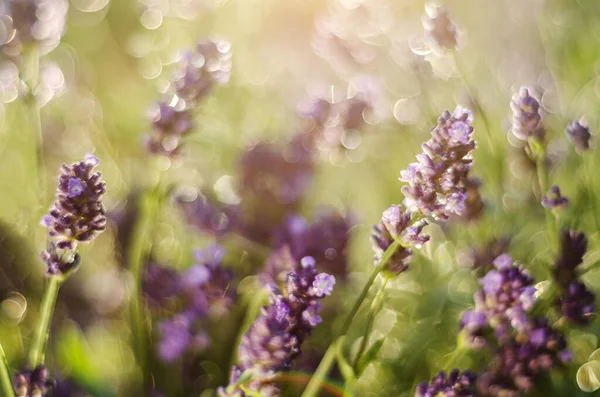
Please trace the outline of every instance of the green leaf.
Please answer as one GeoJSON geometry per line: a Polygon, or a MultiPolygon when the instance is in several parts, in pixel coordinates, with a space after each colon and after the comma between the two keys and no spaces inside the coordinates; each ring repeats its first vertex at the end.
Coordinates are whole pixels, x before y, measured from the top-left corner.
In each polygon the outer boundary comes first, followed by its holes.
{"type": "Polygon", "coordinates": [[[375,359],[384,343],[386,337],[382,337],[374,342],[366,351],[363,355],[359,361],[357,365],[357,372],[356,376],[359,377],[363,372],[369,364],[371,362],[375,359]]]}
{"type": "Polygon", "coordinates": [[[581,366],[578,371],[576,376],[577,382],[582,391],[589,392],[597,391],[600,387],[600,361],[591,361],[581,366]]]}

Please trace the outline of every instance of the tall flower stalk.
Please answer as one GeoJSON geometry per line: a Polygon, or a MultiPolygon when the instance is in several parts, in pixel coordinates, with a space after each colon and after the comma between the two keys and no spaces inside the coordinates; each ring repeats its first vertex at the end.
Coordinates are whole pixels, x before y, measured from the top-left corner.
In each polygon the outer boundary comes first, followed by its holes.
{"type": "MultiPolygon", "coordinates": [[[[464,109],[458,107],[454,112],[444,111],[431,131],[431,139],[422,145],[423,152],[417,156],[417,162],[409,164],[406,170],[402,171],[400,179],[408,184],[401,189],[405,196],[404,206],[396,205],[391,207],[383,213],[381,221],[374,227],[371,239],[375,256],[373,271],[344,321],[342,328],[338,331],[301,397],[313,397],[317,395],[321,384],[329,372],[335,357],[335,353],[359,310],[378,275],[383,272],[389,278],[408,270],[410,258],[413,254],[412,247],[419,248],[430,239],[421,232],[427,224],[424,218],[445,221],[453,215],[460,215],[466,210],[468,177],[472,162],[471,153],[475,146],[472,136],[473,132],[471,113],[464,109]]],[[[369,324],[364,337],[367,338],[370,328],[369,324]]]]}
{"type": "Polygon", "coordinates": [[[2,388],[3,395],[7,397],[15,397],[15,393],[14,389],[9,365],[2,345],[0,345],[0,384],[2,388]]]}

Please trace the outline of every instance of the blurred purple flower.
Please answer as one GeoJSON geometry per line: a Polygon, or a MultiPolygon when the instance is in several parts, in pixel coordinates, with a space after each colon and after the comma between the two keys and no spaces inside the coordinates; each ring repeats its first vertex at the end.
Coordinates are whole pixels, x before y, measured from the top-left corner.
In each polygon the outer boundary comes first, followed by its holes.
{"type": "Polygon", "coordinates": [[[430,5],[426,7],[426,14],[423,19],[423,25],[426,31],[434,43],[441,49],[456,49],[457,45],[457,34],[456,27],[450,18],[447,9],[444,7],[430,5]]]}
{"type": "Polygon", "coordinates": [[[559,285],[560,294],[555,302],[556,306],[560,309],[562,316],[580,325],[588,325],[591,321],[596,311],[595,300],[595,294],[587,289],[584,283],[580,281],[577,273],[577,269],[583,262],[583,257],[587,249],[588,244],[587,239],[584,233],[574,231],[562,230],[560,237],[561,249],[559,257],[553,265],[552,269],[555,282],[559,285]]]}
{"type": "Polygon", "coordinates": [[[543,207],[551,209],[559,208],[564,207],[568,204],[569,200],[566,197],[562,196],[560,189],[557,185],[552,185],[547,195],[543,196],[541,203],[543,207]]]}
{"type": "Polygon", "coordinates": [[[569,123],[566,129],[566,134],[569,139],[573,144],[578,152],[584,152],[590,148],[590,144],[591,134],[589,130],[589,126],[584,122],[580,120],[581,121],[573,121],[569,123]]]}
{"type": "Polygon", "coordinates": [[[192,201],[187,201],[181,197],[175,198],[186,222],[201,231],[213,234],[216,236],[220,236],[229,232],[237,226],[238,220],[238,208],[218,202],[218,201],[202,194],[192,201]]]}
{"type": "Polygon", "coordinates": [[[146,139],[146,148],[150,153],[172,157],[180,154],[182,150],[181,139],[193,129],[193,110],[215,84],[223,84],[228,81],[231,68],[230,44],[222,39],[212,41],[204,41],[199,43],[193,51],[185,54],[180,62],[180,69],[174,76],[172,88],[165,100],[158,102],[151,114],[152,132],[146,139]]]}
{"type": "Polygon", "coordinates": [[[512,132],[515,137],[526,142],[530,137],[543,140],[545,134],[545,130],[541,122],[542,120],[540,109],[540,103],[535,97],[530,94],[530,90],[526,87],[522,87],[517,94],[514,95],[510,105],[513,113],[512,132]]]}
{"type": "Polygon", "coordinates": [[[40,397],[45,395],[55,386],[55,381],[50,378],[48,371],[43,364],[32,370],[25,370],[17,373],[14,380],[15,388],[16,397],[40,397]]]}
{"type": "Polygon", "coordinates": [[[416,386],[414,397],[473,397],[477,395],[476,386],[477,375],[468,370],[461,372],[457,369],[453,369],[448,375],[443,371],[439,372],[436,376],[432,378],[431,382],[425,382],[416,386]]]}

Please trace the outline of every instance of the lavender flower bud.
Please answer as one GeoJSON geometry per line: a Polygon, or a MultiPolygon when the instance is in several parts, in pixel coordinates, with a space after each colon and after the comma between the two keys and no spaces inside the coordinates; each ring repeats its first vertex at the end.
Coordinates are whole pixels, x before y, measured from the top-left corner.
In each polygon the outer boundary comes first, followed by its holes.
{"type": "Polygon", "coordinates": [[[442,49],[455,49],[457,46],[457,35],[456,28],[449,16],[447,9],[443,7],[434,6],[426,7],[426,14],[423,19],[423,25],[425,30],[434,42],[438,46],[442,49]]]}
{"type": "Polygon", "coordinates": [[[470,154],[475,147],[475,143],[472,139],[473,128],[470,124],[471,120],[470,112],[458,107],[453,114],[446,110],[438,120],[438,125],[431,130],[432,138],[422,145],[423,153],[417,155],[417,162],[408,165],[407,169],[401,172],[400,180],[409,183],[401,189],[406,196],[405,203],[410,210],[420,211],[422,214],[446,221],[453,214],[460,215],[464,213],[468,196],[466,184],[472,161],[470,154]]]}
{"type": "Polygon", "coordinates": [[[47,392],[54,387],[55,381],[49,378],[49,373],[43,364],[37,367],[33,370],[27,370],[19,372],[15,377],[14,384],[15,382],[15,393],[17,397],[40,397],[46,395],[47,392]]]}
{"type": "Polygon", "coordinates": [[[63,277],[71,273],[76,270],[80,262],[80,258],[79,253],[68,250],[59,249],[55,242],[49,242],[46,250],[42,251],[40,255],[42,260],[47,265],[47,270],[46,274],[49,276],[59,276],[63,277]]]}
{"type": "Polygon", "coordinates": [[[560,188],[556,185],[552,185],[547,195],[543,196],[541,202],[542,206],[546,208],[553,209],[565,207],[568,203],[568,199],[561,195],[560,188]]]}
{"type": "Polygon", "coordinates": [[[447,377],[444,371],[439,372],[438,375],[432,378],[431,382],[425,382],[417,386],[414,395],[416,397],[473,397],[477,395],[476,390],[476,385],[477,375],[468,370],[466,370],[461,373],[458,369],[453,369],[447,377]]]}
{"type": "Polygon", "coordinates": [[[585,122],[581,121],[573,121],[569,123],[566,129],[566,134],[569,139],[573,144],[578,152],[584,152],[590,148],[590,142],[591,134],[588,126],[585,122]]]}
{"type": "Polygon", "coordinates": [[[375,255],[374,264],[377,265],[385,252],[392,244],[396,239],[402,243],[396,250],[386,266],[386,271],[392,274],[399,274],[405,271],[409,266],[409,260],[413,252],[410,247],[418,247],[430,240],[428,235],[422,234],[422,230],[428,223],[423,220],[411,224],[413,216],[400,205],[391,205],[382,215],[381,221],[373,227],[373,231],[371,235],[371,244],[375,255]]]}
{"type": "Polygon", "coordinates": [[[532,137],[542,141],[545,135],[545,130],[541,122],[542,120],[539,101],[535,97],[531,95],[529,89],[522,87],[519,91],[519,93],[514,95],[511,103],[511,107],[513,114],[512,132],[515,137],[521,140],[525,141],[532,137]]]}
{"type": "Polygon", "coordinates": [[[58,188],[55,201],[48,215],[43,217],[42,224],[50,229],[48,234],[56,239],[56,248],[61,249],[69,249],[73,250],[78,242],[88,242],[92,240],[105,229],[106,223],[105,209],[102,202],[102,197],[106,190],[106,183],[102,181],[100,172],[94,172],[94,168],[98,165],[98,158],[88,154],[83,161],[69,165],[62,165],[62,173],[58,179],[58,188]]]}

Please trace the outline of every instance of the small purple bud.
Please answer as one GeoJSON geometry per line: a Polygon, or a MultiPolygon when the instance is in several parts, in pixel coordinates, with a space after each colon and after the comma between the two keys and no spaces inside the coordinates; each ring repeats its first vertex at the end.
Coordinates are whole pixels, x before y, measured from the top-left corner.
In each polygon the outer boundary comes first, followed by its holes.
{"type": "Polygon", "coordinates": [[[494,266],[499,270],[503,270],[508,269],[512,266],[513,262],[513,261],[512,257],[508,254],[504,253],[496,258],[493,262],[494,266]]]}
{"type": "Polygon", "coordinates": [[[69,198],[73,198],[78,196],[82,194],[84,190],[84,188],[80,179],[76,178],[70,178],[68,181],[68,187],[67,185],[68,192],[68,196],[69,198]]]}
{"type": "Polygon", "coordinates": [[[536,347],[540,347],[546,343],[546,332],[544,328],[541,328],[531,331],[530,335],[529,340],[532,345],[536,347]]]}
{"type": "Polygon", "coordinates": [[[483,287],[484,291],[488,294],[492,295],[497,293],[502,288],[503,280],[504,282],[502,275],[497,271],[490,271],[479,281],[483,287]]]}
{"type": "Polygon", "coordinates": [[[316,262],[314,258],[310,256],[304,256],[300,261],[300,263],[303,269],[312,268],[313,268],[316,266],[316,262]]]}

